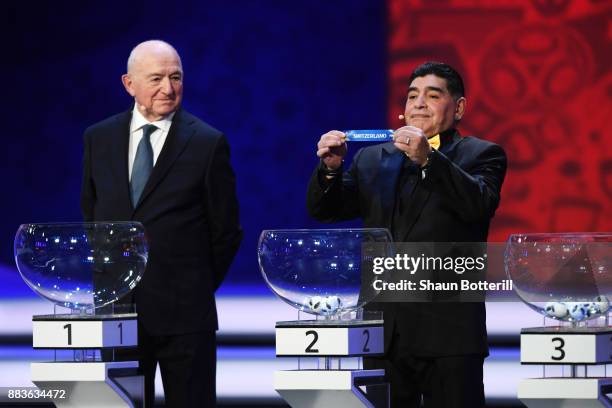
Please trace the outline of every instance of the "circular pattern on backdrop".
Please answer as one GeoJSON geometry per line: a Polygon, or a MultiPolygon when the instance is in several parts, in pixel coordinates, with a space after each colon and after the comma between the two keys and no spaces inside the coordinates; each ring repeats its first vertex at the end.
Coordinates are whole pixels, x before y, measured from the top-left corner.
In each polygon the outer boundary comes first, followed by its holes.
{"type": "Polygon", "coordinates": [[[568,27],[527,24],[496,32],[485,47],[479,66],[479,73],[484,91],[481,96],[486,105],[499,113],[512,114],[521,112],[548,111],[555,111],[559,108],[566,105],[571,96],[585,83],[589,82],[594,70],[594,63],[591,49],[583,37],[568,27]]]}
{"type": "Polygon", "coordinates": [[[570,0],[531,0],[534,7],[541,15],[549,17],[558,15],[566,11],[567,8],[570,3],[570,0]]]}

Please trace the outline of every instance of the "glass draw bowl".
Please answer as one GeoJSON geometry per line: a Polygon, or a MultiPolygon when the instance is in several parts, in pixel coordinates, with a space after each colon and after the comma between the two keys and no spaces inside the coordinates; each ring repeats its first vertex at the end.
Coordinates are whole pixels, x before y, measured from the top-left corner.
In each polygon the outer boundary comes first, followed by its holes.
{"type": "Polygon", "coordinates": [[[593,232],[591,233],[562,233],[514,234],[509,237],[505,253],[505,267],[508,277],[512,280],[514,289],[522,300],[531,308],[548,317],[562,321],[579,322],[607,314],[612,296],[612,233],[593,232]]]}
{"type": "Polygon", "coordinates": [[[260,269],[266,282],[273,292],[286,302],[298,309],[315,315],[332,316],[360,308],[377,296],[378,292],[372,286],[373,281],[381,278],[376,276],[367,268],[362,268],[363,264],[369,262],[373,256],[387,256],[392,252],[391,235],[387,229],[356,229],[266,230],[261,233],[258,246],[258,258],[260,269]]]}
{"type": "Polygon", "coordinates": [[[143,225],[137,222],[99,222],[95,223],[62,223],[24,224],[20,226],[16,234],[14,244],[14,256],[19,271],[23,279],[34,292],[56,304],[65,307],[83,311],[92,310],[112,303],[129,293],[140,281],[144,272],[147,260],[148,250],[143,225]]]}

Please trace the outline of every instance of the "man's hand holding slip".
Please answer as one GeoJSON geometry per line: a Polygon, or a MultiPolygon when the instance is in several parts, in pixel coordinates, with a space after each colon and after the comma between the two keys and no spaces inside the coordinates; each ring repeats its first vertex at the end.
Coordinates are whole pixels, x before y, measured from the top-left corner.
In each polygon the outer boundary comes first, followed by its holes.
{"type": "Polygon", "coordinates": [[[432,149],[422,129],[412,126],[407,125],[396,130],[393,137],[394,139],[394,146],[405,153],[410,160],[422,167],[426,165],[428,160],[428,155],[431,153],[432,149]]]}
{"type": "Polygon", "coordinates": [[[336,130],[332,130],[322,135],[317,145],[317,156],[321,158],[327,169],[332,171],[337,170],[341,167],[344,156],[347,154],[346,135],[342,132],[336,130]]]}

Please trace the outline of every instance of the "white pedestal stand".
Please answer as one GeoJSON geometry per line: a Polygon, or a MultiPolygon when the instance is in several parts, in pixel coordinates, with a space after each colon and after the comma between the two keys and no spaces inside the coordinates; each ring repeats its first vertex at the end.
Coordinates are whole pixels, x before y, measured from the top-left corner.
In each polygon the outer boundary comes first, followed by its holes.
{"type": "Polygon", "coordinates": [[[521,381],[518,388],[518,397],[528,408],[569,408],[612,407],[612,400],[606,395],[612,395],[612,378],[607,377],[604,365],[612,362],[612,327],[541,327],[522,329],[521,334],[521,364],[544,364],[544,378],[526,379],[521,381]],[[563,369],[562,374],[567,370],[567,375],[546,376],[546,367],[552,365],[558,370],[563,369]],[[589,369],[593,372],[596,367],[600,372],[595,376],[589,375],[589,369]]]}
{"type": "Polygon", "coordinates": [[[40,389],[54,391],[52,402],[58,407],[103,407],[108,408],[139,407],[143,406],[144,386],[144,377],[137,375],[138,362],[125,362],[102,361],[102,350],[111,356],[116,348],[137,346],[137,325],[135,313],[110,315],[39,315],[33,317],[33,349],[55,349],[56,361],[31,364],[31,379],[40,389]],[[58,361],[57,356],[61,352],[73,355],[71,361],[58,361]]]}
{"type": "Polygon", "coordinates": [[[276,371],[274,378],[274,388],[292,408],[362,407],[375,408],[389,408],[389,385],[384,382],[384,370],[362,370],[361,356],[381,355],[384,351],[382,320],[300,320],[276,323],[276,356],[281,357],[320,357],[318,369],[300,369],[289,371],[276,371]],[[357,369],[342,369],[343,361],[347,363],[350,358],[357,359],[357,369]]]}

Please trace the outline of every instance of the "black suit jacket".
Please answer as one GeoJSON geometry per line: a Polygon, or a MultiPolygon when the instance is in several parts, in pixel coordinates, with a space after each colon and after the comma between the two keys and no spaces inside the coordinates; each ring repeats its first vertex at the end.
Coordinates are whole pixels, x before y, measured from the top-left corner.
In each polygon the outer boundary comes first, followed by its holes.
{"type": "Polygon", "coordinates": [[[116,221],[133,220],[143,222],[149,247],[149,255],[145,273],[134,294],[139,319],[149,333],[155,336],[217,330],[217,318],[214,295],[228,270],[242,237],[242,231],[239,223],[234,174],[229,162],[229,146],[223,134],[184,110],[178,110],[174,116],[164,145],[138,203],[132,206],[129,192],[128,159],[129,131],[132,110],[111,117],[88,128],[84,135],[84,163],[81,202],[82,213],[86,221],[116,221]]]}
{"type": "MultiPolygon", "coordinates": [[[[349,170],[329,183],[321,175],[321,163],[312,176],[308,187],[307,204],[310,214],[319,221],[328,222],[361,218],[365,227],[387,227],[398,242],[482,242],[487,240],[489,224],[499,203],[500,192],[506,169],[506,156],[501,146],[472,137],[462,137],[453,129],[441,134],[442,145],[430,158],[426,177],[418,182],[404,208],[405,217],[394,217],[394,206],[397,199],[397,181],[406,155],[389,143],[366,147],[356,152],[349,170]]],[[[385,344],[388,349],[395,327],[400,334],[402,347],[417,355],[430,356],[472,354],[484,354],[488,352],[486,337],[486,319],[484,303],[404,303],[400,304],[378,303],[368,307],[383,310],[385,322],[385,344]]]]}

